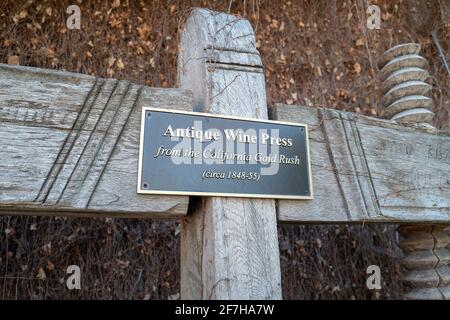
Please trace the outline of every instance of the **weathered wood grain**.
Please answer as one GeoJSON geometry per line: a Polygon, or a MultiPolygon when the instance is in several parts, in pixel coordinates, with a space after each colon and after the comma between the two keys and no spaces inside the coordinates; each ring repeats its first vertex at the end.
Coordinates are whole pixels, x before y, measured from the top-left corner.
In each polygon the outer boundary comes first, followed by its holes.
{"type": "Polygon", "coordinates": [[[314,196],[314,200],[278,200],[278,220],[285,222],[421,222],[450,222],[450,136],[449,132],[428,131],[415,127],[401,126],[392,121],[384,120],[328,109],[284,105],[278,104],[271,110],[274,119],[308,124],[310,129],[310,143],[314,196]]]}
{"type": "MultiPolygon", "coordinates": [[[[181,298],[188,299],[280,299],[281,295],[280,265],[276,222],[275,200],[208,197],[199,199],[192,212],[183,222],[181,234],[181,298]]],[[[182,34],[179,56],[179,78],[181,87],[193,90],[197,110],[216,114],[231,115],[263,119],[267,119],[266,93],[261,59],[255,47],[255,36],[248,21],[229,15],[199,9],[195,9],[188,18],[182,34]]]]}
{"type": "Polygon", "coordinates": [[[63,215],[90,216],[159,217],[181,217],[187,212],[188,198],[177,196],[158,196],[138,195],[136,191],[141,110],[143,106],[188,110],[192,110],[192,98],[190,92],[179,89],[156,89],[112,79],[102,79],[84,75],[41,69],[16,66],[0,65],[0,214],[63,215]]]}

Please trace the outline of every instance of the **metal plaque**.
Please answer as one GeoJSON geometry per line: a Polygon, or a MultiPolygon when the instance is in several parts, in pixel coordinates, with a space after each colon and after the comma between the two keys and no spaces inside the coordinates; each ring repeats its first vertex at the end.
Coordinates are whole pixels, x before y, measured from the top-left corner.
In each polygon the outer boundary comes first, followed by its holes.
{"type": "Polygon", "coordinates": [[[150,194],[221,196],[285,199],[313,199],[312,187],[308,137],[308,129],[306,125],[274,121],[221,116],[203,113],[166,110],[144,107],[142,113],[137,193],[150,194]]]}

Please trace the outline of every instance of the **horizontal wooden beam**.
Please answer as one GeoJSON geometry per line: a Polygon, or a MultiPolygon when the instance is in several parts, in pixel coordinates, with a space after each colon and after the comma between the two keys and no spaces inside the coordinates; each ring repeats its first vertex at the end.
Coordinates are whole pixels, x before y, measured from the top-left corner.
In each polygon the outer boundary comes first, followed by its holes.
{"type": "Polygon", "coordinates": [[[96,217],[100,216],[127,217],[178,217],[186,215],[189,197],[137,195],[136,191],[141,110],[143,106],[191,111],[194,105],[190,91],[178,89],[157,89],[112,79],[102,79],[84,75],[50,70],[0,64],[0,214],[65,215],[96,217]]]}
{"type": "MultiPolygon", "coordinates": [[[[27,67],[0,65],[0,214],[8,214],[139,217],[181,217],[187,213],[188,197],[140,195],[136,193],[137,166],[141,108],[145,106],[192,111],[193,101],[190,91],[175,89],[156,89],[111,79],[101,79],[84,75],[27,67]]],[[[278,104],[272,108],[272,118],[285,121],[305,123],[309,125],[313,183],[315,199],[302,201],[286,200],[278,201],[278,219],[283,222],[354,223],[369,222],[450,222],[450,134],[446,132],[431,132],[415,127],[405,127],[392,122],[329,109],[299,107],[278,104]]]]}
{"type": "Polygon", "coordinates": [[[392,121],[379,119],[328,109],[304,107],[278,104],[271,110],[273,119],[309,124],[310,144],[314,196],[314,200],[278,200],[278,219],[283,222],[333,222],[337,223],[392,222],[450,222],[450,132],[431,132],[424,129],[399,125],[392,121]]]}

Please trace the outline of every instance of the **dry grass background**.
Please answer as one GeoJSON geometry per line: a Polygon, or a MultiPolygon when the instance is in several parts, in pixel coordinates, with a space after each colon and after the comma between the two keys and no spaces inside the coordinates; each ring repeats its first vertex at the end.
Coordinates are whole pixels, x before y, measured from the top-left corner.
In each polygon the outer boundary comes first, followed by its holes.
{"type": "MultiPolygon", "coordinates": [[[[0,62],[65,70],[103,77],[112,77],[156,87],[176,87],[176,60],[178,28],[191,7],[205,7],[241,15],[250,20],[256,32],[258,44],[265,64],[269,106],[276,102],[329,107],[383,117],[380,101],[377,57],[392,45],[408,41],[420,42],[423,46],[422,53],[429,60],[437,125],[442,127],[449,122],[450,81],[430,37],[430,31],[435,30],[445,51],[449,53],[450,3],[444,0],[369,1],[380,6],[382,15],[381,31],[365,29],[367,1],[360,0],[326,1],[305,0],[280,2],[259,0],[221,1],[76,1],[82,12],[81,31],[67,30],[65,26],[67,1],[14,1],[2,0],[0,4],[0,62]]],[[[145,220],[17,217],[0,217],[0,299],[64,299],[71,298],[94,299],[159,299],[176,298],[179,291],[179,248],[178,225],[176,221],[145,220]],[[65,289],[64,280],[66,266],[78,264],[82,271],[82,290],[76,292],[65,289]]],[[[401,254],[396,244],[395,226],[378,225],[348,226],[308,226],[286,225],[279,228],[283,289],[285,299],[390,299],[399,297],[403,289],[399,280],[401,254]],[[368,291],[365,286],[367,265],[379,264],[383,278],[383,289],[377,292],[368,291]]]]}

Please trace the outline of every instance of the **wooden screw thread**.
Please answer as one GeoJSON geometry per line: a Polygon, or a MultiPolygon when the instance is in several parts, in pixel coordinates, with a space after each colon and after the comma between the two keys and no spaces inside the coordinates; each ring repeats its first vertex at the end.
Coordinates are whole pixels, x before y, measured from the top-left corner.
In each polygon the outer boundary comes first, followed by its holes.
{"type": "Polygon", "coordinates": [[[401,123],[418,123],[426,127],[430,127],[435,114],[430,109],[433,104],[432,99],[425,95],[433,88],[424,81],[430,76],[426,68],[429,65],[426,59],[419,55],[421,45],[413,43],[408,43],[396,46],[386,51],[380,60],[379,65],[381,68],[380,74],[383,81],[382,88],[383,95],[382,102],[386,117],[401,123]]]}
{"type": "Polygon", "coordinates": [[[447,248],[450,243],[450,236],[444,231],[445,225],[419,225],[415,226],[410,225],[406,226],[400,226],[398,230],[401,237],[400,246],[405,255],[402,261],[403,266],[408,270],[402,279],[409,288],[403,297],[407,299],[427,299],[450,300],[450,252],[447,248]]]}

